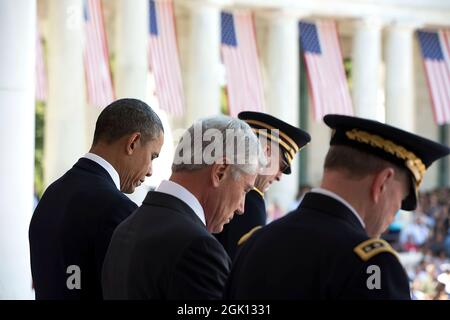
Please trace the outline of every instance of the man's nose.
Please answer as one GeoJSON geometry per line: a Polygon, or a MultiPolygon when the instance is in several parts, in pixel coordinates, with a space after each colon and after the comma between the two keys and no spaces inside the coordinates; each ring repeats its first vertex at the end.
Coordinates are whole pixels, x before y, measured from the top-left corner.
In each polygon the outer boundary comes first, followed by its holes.
{"type": "Polygon", "coordinates": [[[236,213],[240,215],[244,214],[245,206],[245,196],[243,200],[242,200],[238,209],[236,212],[236,213]]]}
{"type": "Polygon", "coordinates": [[[150,177],[152,174],[152,166],[151,163],[146,174],[147,177],[150,177]]]}
{"type": "Polygon", "coordinates": [[[244,214],[243,209],[242,211],[238,209],[238,211],[237,209],[234,213],[238,215],[240,215],[244,214]]]}
{"type": "Polygon", "coordinates": [[[280,181],[283,173],[280,171],[279,171],[276,176],[275,179],[276,181],[280,181]]]}

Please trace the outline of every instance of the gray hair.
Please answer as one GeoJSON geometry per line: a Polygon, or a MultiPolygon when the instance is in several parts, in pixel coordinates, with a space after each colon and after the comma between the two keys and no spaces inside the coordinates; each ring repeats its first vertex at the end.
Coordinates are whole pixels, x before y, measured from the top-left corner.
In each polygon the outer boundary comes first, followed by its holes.
{"type": "Polygon", "coordinates": [[[226,162],[232,165],[233,175],[237,179],[241,171],[250,174],[256,174],[261,167],[265,166],[266,160],[264,153],[257,137],[248,124],[241,120],[227,116],[216,116],[197,121],[183,134],[176,149],[172,169],[173,172],[198,170],[213,164],[226,162]]]}
{"type": "Polygon", "coordinates": [[[97,120],[96,125],[93,142],[94,145],[100,141],[111,143],[116,141],[125,135],[137,132],[141,132],[141,138],[144,143],[151,140],[158,138],[160,134],[164,132],[162,122],[156,113],[143,101],[136,99],[125,98],[114,101],[101,112],[97,120]]]}

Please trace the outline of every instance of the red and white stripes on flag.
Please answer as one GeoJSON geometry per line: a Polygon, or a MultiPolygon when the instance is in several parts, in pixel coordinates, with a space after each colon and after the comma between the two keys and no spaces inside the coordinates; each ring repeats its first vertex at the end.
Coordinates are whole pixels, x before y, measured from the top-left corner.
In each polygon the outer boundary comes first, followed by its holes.
{"type": "Polygon", "coordinates": [[[417,32],[427,78],[427,82],[433,107],[435,122],[440,125],[450,123],[450,36],[450,30],[421,30],[417,32]]]}
{"type": "Polygon", "coordinates": [[[334,114],[353,115],[352,104],[343,64],[343,60],[338,37],[337,27],[335,21],[327,21],[308,22],[299,22],[300,39],[306,65],[308,77],[310,93],[314,108],[314,117],[316,121],[321,121],[326,114],[334,114]]]}
{"type": "Polygon", "coordinates": [[[149,65],[155,79],[156,93],[159,102],[160,108],[174,115],[183,115],[184,97],[176,37],[174,15],[173,5],[172,0],[150,0],[149,5],[149,50],[148,48],[149,65]]]}
{"type": "Polygon", "coordinates": [[[35,100],[43,102],[47,99],[47,78],[45,66],[43,49],[40,35],[38,30],[36,32],[36,53],[35,76],[36,80],[35,87],[35,100]]]}
{"type": "Polygon", "coordinates": [[[264,94],[258,56],[254,22],[251,12],[245,11],[236,11],[232,13],[221,12],[221,51],[226,73],[229,110],[231,116],[235,116],[242,111],[263,111],[265,107],[264,94]]]}
{"type": "Polygon", "coordinates": [[[85,77],[87,84],[88,102],[95,106],[104,107],[114,100],[114,92],[110,67],[109,60],[109,55],[106,34],[104,24],[101,0],[84,0],[84,7],[85,34],[84,53],[85,77]]]}

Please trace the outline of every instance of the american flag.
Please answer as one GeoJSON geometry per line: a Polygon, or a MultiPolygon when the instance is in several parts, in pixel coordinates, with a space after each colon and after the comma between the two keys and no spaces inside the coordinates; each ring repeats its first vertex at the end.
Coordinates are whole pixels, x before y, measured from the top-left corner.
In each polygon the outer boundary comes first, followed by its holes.
{"type": "Polygon", "coordinates": [[[260,111],[264,110],[264,94],[258,56],[253,17],[251,13],[246,11],[241,11],[232,13],[221,12],[221,51],[226,73],[228,98],[230,115],[235,116],[241,111],[247,110],[252,111],[260,111]]]}
{"type": "Polygon", "coordinates": [[[450,61],[449,57],[450,51],[450,30],[426,31],[417,31],[426,73],[428,85],[431,97],[434,113],[434,117],[437,124],[442,125],[440,124],[450,123],[450,61]]]}
{"type": "Polygon", "coordinates": [[[36,33],[36,57],[35,74],[36,80],[35,95],[35,99],[42,102],[46,100],[47,96],[47,78],[44,59],[44,55],[42,45],[41,38],[38,30],[36,33]]]}
{"type": "Polygon", "coordinates": [[[334,21],[319,21],[315,22],[299,22],[300,39],[306,64],[309,83],[310,94],[314,108],[314,117],[316,121],[321,121],[324,115],[331,113],[338,114],[349,115],[353,115],[352,104],[345,73],[336,24],[334,21]]]}
{"type": "Polygon", "coordinates": [[[109,56],[106,35],[103,18],[101,0],[84,0],[85,37],[84,52],[85,76],[87,84],[88,102],[92,105],[102,107],[107,105],[113,101],[115,96],[113,87],[109,61],[109,56]]]}
{"type": "Polygon", "coordinates": [[[160,108],[174,115],[180,115],[183,113],[184,97],[176,37],[174,18],[173,4],[171,0],[150,0],[150,8],[149,12],[150,16],[149,31],[149,65],[155,79],[156,93],[159,102],[160,108]]]}

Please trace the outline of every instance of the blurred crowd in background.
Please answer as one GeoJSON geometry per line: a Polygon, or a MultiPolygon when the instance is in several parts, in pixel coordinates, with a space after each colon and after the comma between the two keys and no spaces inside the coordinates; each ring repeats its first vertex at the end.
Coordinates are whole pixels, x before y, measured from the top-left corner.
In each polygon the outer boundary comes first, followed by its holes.
{"type": "Polygon", "coordinates": [[[418,208],[412,213],[399,213],[396,220],[390,227],[390,234],[399,235],[392,240],[396,247],[395,248],[405,256],[416,256],[414,263],[407,269],[411,282],[411,288],[414,299],[437,300],[450,300],[450,188],[441,188],[421,194],[418,208]]]}

